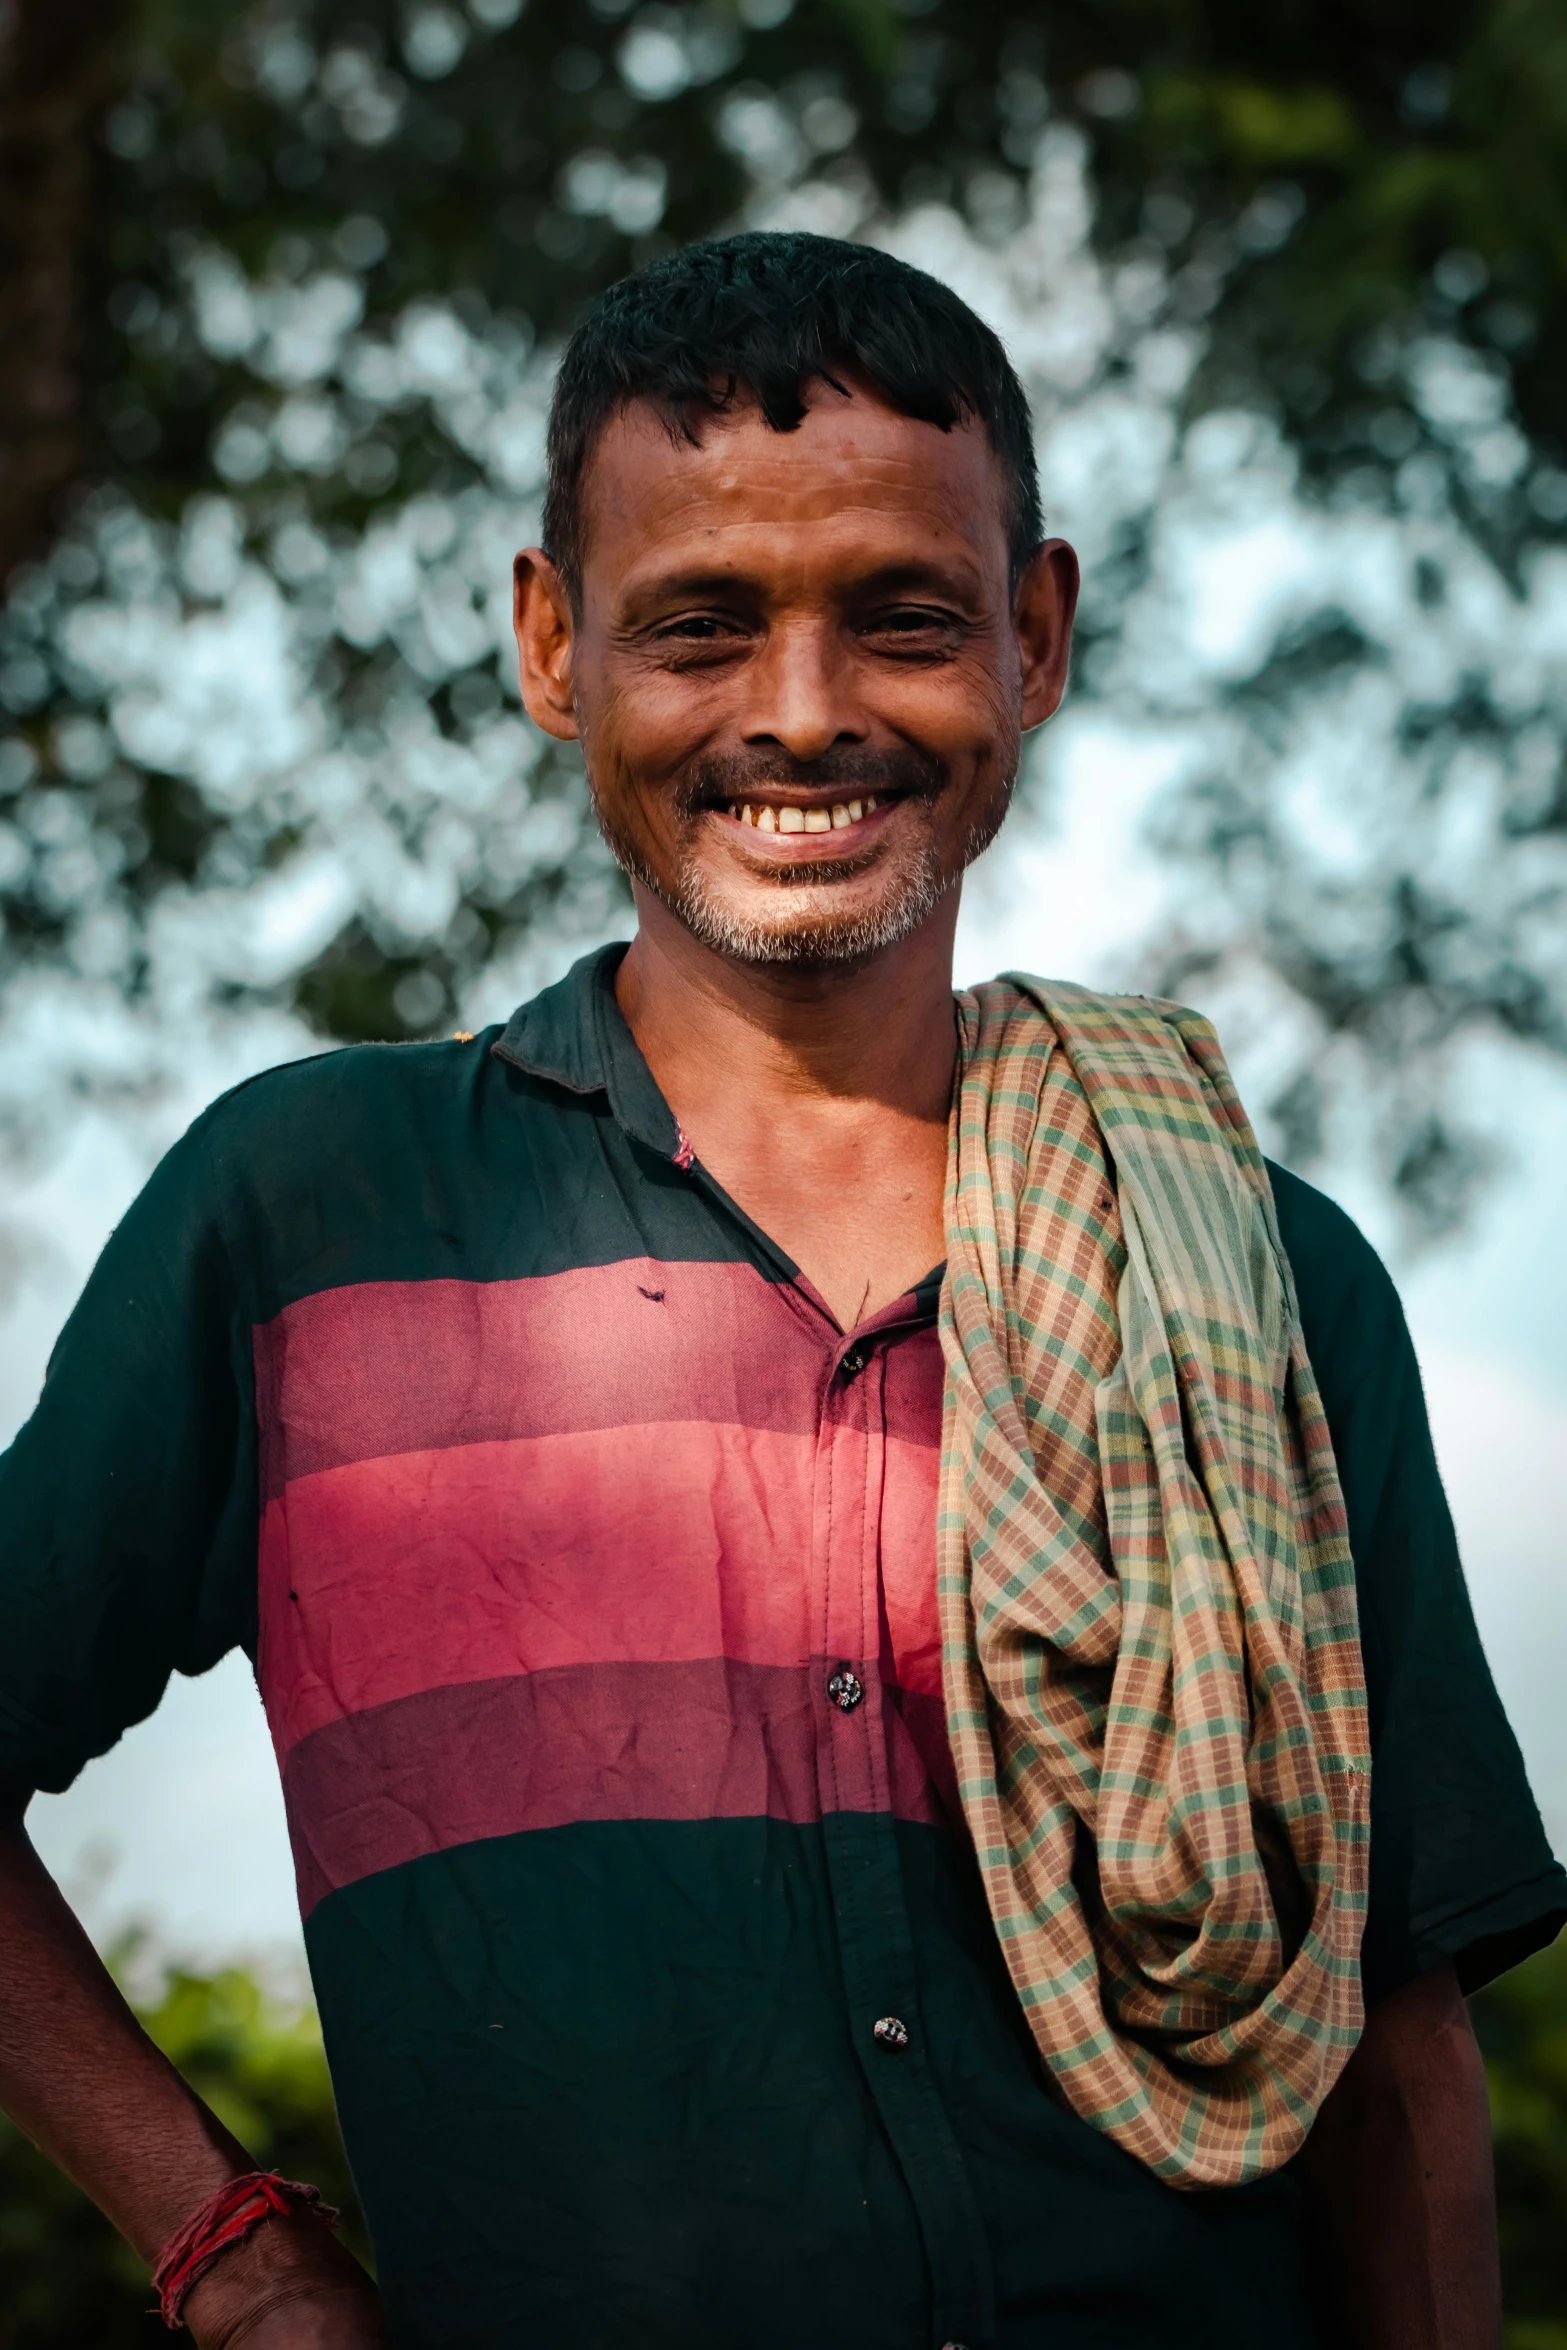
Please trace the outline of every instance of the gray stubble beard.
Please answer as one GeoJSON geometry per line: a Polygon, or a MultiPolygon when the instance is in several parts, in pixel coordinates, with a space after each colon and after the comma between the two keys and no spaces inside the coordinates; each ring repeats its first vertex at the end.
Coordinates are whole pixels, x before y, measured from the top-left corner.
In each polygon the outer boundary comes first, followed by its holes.
{"type": "MultiPolygon", "coordinates": [[[[933,845],[927,842],[891,897],[877,909],[834,922],[805,922],[792,926],[745,919],[712,897],[693,861],[684,860],[669,883],[653,874],[635,845],[607,822],[595,794],[592,801],[600,832],[621,869],[660,900],[698,942],[724,958],[750,968],[847,967],[862,963],[898,944],[918,929],[997,835],[1010,806],[1016,776],[1007,777],[981,818],[969,827],[957,872],[944,875],[936,862],[933,845]]],[[[794,872],[783,868],[775,885],[778,901],[786,901],[791,891],[814,885],[829,889],[833,884],[816,865],[794,872]]]]}

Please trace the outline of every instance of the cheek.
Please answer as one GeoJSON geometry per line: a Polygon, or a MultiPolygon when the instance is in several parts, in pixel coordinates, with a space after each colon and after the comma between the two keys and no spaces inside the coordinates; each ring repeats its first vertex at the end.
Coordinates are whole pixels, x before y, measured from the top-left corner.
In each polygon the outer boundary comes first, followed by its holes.
{"type": "Polygon", "coordinates": [[[969,674],[969,698],[985,733],[994,738],[1004,738],[1017,733],[1022,710],[1022,677],[1014,645],[1009,637],[1004,646],[991,649],[990,657],[975,666],[969,674]]]}
{"type": "Polygon", "coordinates": [[[1020,697],[989,663],[974,662],[907,677],[902,690],[887,700],[887,716],[896,730],[916,739],[947,761],[956,784],[983,774],[1012,757],[1019,734],[1020,697]]]}
{"type": "Polygon", "coordinates": [[[592,786],[601,801],[618,806],[638,800],[640,783],[657,769],[658,731],[644,697],[599,677],[578,695],[579,721],[585,761],[592,786]]]}
{"type": "MultiPolygon", "coordinates": [[[[634,675],[603,680],[590,700],[592,724],[584,731],[596,761],[604,769],[603,784],[624,794],[655,793],[708,743],[712,733],[711,713],[703,708],[703,697],[686,689],[689,681],[674,683],[662,675],[641,680],[634,675]]],[[[595,784],[601,780],[595,767],[595,784]]]]}

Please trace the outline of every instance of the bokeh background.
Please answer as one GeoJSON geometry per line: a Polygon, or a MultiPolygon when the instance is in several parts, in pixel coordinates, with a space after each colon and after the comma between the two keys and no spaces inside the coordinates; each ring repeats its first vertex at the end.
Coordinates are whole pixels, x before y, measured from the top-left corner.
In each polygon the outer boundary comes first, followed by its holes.
{"type": "MultiPolygon", "coordinates": [[[[478,1027],[627,923],[627,897],[590,824],[576,758],[528,727],[508,655],[508,558],[536,529],[545,405],[560,340],[597,287],[686,237],[744,224],[801,225],[883,243],[948,280],[1003,332],[1035,401],[1049,519],[1083,550],[1088,590],[1069,706],[1031,751],[1014,820],[967,889],[960,975],[1020,964],[1088,981],[1180,992],[1217,1016],[1268,1146],[1342,1199],[1390,1258],[1407,1298],[1484,1635],[1559,1848],[1567,1838],[1563,1464],[1567,1459],[1567,21],[1556,0],[1055,0],[398,0],[0,0],[0,1440],[31,1408],[50,1343],[98,1246],[164,1146],[211,1096],[261,1066],[333,1043],[478,1027]]],[[[40,1841],[159,2035],[260,2155],[349,2197],[304,1979],[281,1814],[254,1685],[231,1658],[31,1816],[40,1841]]],[[[1476,2004],[1493,2074],[1512,2350],[1567,2350],[1567,1961],[1548,1953],[1476,2004]]],[[[0,2350],[161,2340],[135,2263],[15,2134],[0,2136],[0,2350]]]]}

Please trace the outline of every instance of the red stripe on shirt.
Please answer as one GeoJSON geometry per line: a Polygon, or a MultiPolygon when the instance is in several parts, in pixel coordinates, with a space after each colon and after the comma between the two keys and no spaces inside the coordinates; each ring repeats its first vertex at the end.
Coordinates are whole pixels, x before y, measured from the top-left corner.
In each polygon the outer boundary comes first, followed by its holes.
{"type": "MultiPolygon", "coordinates": [[[[750,1265],[633,1259],[536,1278],[480,1283],[450,1280],[353,1284],[304,1297],[254,1333],[263,1498],[271,1498],[293,1479],[346,1463],[396,1453],[645,1422],[709,1419],[780,1432],[815,1430],[837,1335],[798,1289],[766,1280],[750,1265]]],[[[939,1444],[941,1396],[940,1349],[928,1329],[891,1348],[888,1423],[907,1442],[939,1444]]]]}
{"type": "MultiPolygon", "coordinates": [[[[838,1527],[819,1523],[824,1508],[845,1519],[867,1485],[867,1438],[858,1428],[834,1428],[830,1477],[817,1438],[751,1428],[687,1423],[629,1426],[407,1454],[354,1463],[296,1481],[266,1508],[261,1529],[259,1679],[280,1756],[326,1722],[431,1689],[576,1664],[728,1658],[753,1665],[800,1666],[812,1652],[808,1568],[814,1539],[832,1543],[838,1527]]],[[[940,1649],[934,1598],[934,1456],[927,1448],[888,1443],[881,1538],[890,1677],[915,1690],[939,1689],[940,1649]]]]}
{"type": "MultiPolygon", "coordinates": [[[[822,1818],[815,1703],[825,1664],[786,1668],[713,1659],[672,1664],[597,1664],[436,1689],[329,1724],[303,1740],[287,1759],[284,1785],[303,1913],[336,1887],[441,1850],[490,1837],[588,1822],[760,1818],[807,1824],[822,1818]]],[[[932,1822],[943,1817],[923,1752],[895,1709],[886,1718],[891,1809],[900,1818],[932,1822]]],[[[857,1726],[847,1717],[828,1731],[852,1739],[857,1726]]]]}

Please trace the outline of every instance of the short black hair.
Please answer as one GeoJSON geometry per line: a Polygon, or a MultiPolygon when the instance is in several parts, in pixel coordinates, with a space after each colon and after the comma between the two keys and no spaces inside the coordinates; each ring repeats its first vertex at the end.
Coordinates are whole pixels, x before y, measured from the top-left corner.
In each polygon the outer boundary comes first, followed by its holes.
{"type": "Polygon", "coordinates": [[[548,432],[543,541],[575,604],[580,596],[583,546],[581,491],[586,464],[603,430],[626,405],[645,400],[662,413],[671,430],[694,439],[696,415],[721,413],[751,396],[774,431],[791,432],[803,421],[810,384],[823,380],[844,391],[859,383],[896,411],[946,430],[970,417],[984,428],[1002,468],[1012,585],[1042,542],[1043,530],[1028,400],[1000,340],[954,292],[927,274],[871,246],[793,231],[751,232],[691,244],[612,285],[594,302],[569,339],[554,385],[548,432]]]}

